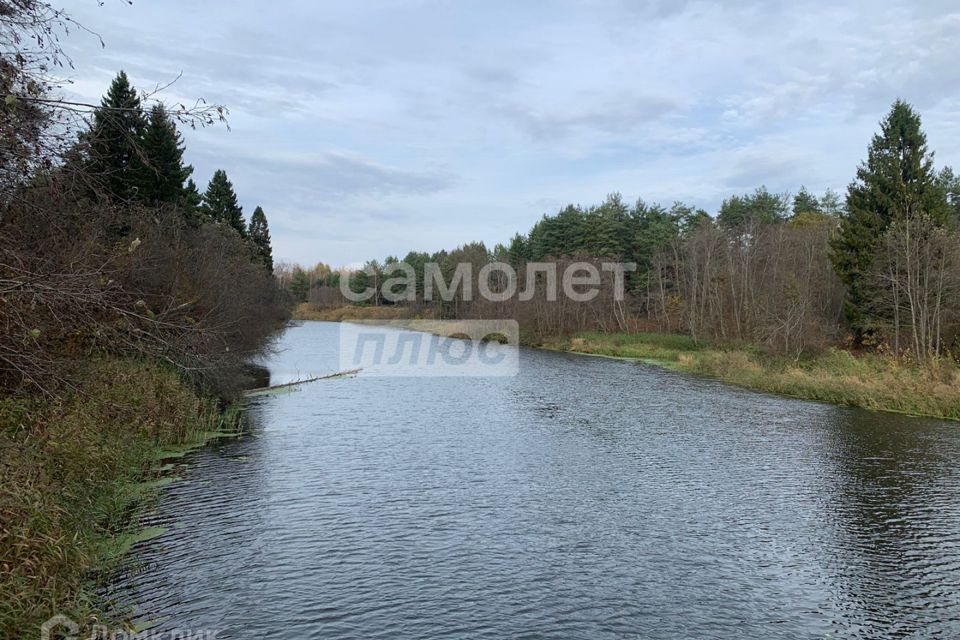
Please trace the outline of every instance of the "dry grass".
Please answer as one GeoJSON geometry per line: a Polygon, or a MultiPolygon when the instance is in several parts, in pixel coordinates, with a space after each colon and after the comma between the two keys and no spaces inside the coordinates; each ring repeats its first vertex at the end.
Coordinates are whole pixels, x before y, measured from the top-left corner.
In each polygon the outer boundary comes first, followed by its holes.
{"type": "Polygon", "coordinates": [[[929,368],[922,368],[886,355],[871,354],[857,355],[841,349],[829,349],[815,356],[795,361],[742,350],[717,349],[686,336],[667,334],[618,334],[586,333],[570,338],[557,338],[545,341],[542,346],[548,348],[655,362],[673,369],[707,376],[748,388],[841,405],[960,421],[960,370],[954,363],[944,360],[929,368]]]}
{"type": "Polygon", "coordinates": [[[222,416],[214,402],[200,398],[166,368],[128,361],[100,361],[88,367],[81,389],[53,404],[36,397],[9,397],[0,401],[0,465],[4,481],[0,487],[0,637],[35,637],[41,623],[55,613],[65,613],[76,619],[87,619],[97,611],[91,581],[124,544],[133,509],[145,493],[134,485],[149,475],[161,447],[197,440],[200,434],[223,428],[222,416]]]}
{"type": "Polygon", "coordinates": [[[309,303],[300,303],[293,312],[293,320],[318,320],[339,322],[347,320],[382,320],[434,318],[436,314],[433,310],[417,310],[411,307],[399,306],[346,306],[331,308],[317,308],[309,303]]]}

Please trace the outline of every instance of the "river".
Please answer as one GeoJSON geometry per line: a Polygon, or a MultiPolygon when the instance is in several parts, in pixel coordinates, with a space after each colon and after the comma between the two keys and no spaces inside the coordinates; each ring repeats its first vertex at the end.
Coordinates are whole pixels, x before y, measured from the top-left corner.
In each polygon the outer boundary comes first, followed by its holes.
{"type": "MultiPolygon", "coordinates": [[[[756,393],[642,364],[524,349],[516,378],[399,378],[363,376],[312,383],[296,392],[251,399],[249,436],[213,445],[189,456],[145,524],[168,527],[166,534],[140,545],[106,595],[166,629],[216,630],[222,638],[825,638],[959,637],[960,628],[960,425],[842,408],[756,393]]],[[[310,322],[288,330],[269,364],[274,383],[337,370],[338,324],[310,322]]]]}

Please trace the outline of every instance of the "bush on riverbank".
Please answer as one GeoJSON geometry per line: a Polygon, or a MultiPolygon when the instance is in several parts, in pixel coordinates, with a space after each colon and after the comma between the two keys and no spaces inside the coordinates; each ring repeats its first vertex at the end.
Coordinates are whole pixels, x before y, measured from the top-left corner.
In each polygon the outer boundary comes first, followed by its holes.
{"type": "Polygon", "coordinates": [[[747,388],[847,406],[947,419],[960,420],[960,369],[950,360],[941,360],[934,366],[921,367],[885,354],[871,353],[856,355],[848,351],[835,348],[802,359],[794,359],[772,356],[756,351],[718,349],[688,336],[669,334],[634,334],[589,332],[563,338],[548,339],[540,345],[547,348],[589,354],[651,361],[676,370],[704,375],[747,388]]]}
{"type": "Polygon", "coordinates": [[[225,120],[226,108],[200,101],[194,107],[162,105],[138,92],[121,71],[98,106],[62,101],[59,83],[49,72],[70,63],[60,39],[81,26],[61,9],[34,0],[0,4],[0,29],[8,46],[0,70],[0,82],[7,96],[0,110],[0,126],[5,144],[0,162],[0,478],[0,637],[37,637],[39,622],[58,612],[77,618],[97,609],[85,581],[111,551],[122,550],[130,540],[109,538],[130,520],[130,508],[140,495],[129,484],[143,475],[160,446],[193,440],[224,421],[219,400],[238,396],[248,376],[248,361],[268,350],[271,338],[289,319],[289,296],[274,282],[267,218],[259,206],[247,226],[233,186],[220,169],[201,197],[177,127],[210,125],[225,120]]]}
{"type": "Polygon", "coordinates": [[[29,191],[0,207],[0,278],[7,283],[0,313],[0,390],[36,392],[53,395],[71,384],[75,365],[105,355],[156,359],[176,366],[198,386],[221,396],[233,396],[242,385],[244,363],[261,353],[271,337],[289,318],[287,299],[262,264],[252,259],[249,243],[231,228],[215,223],[193,226],[180,208],[95,204],[61,182],[68,177],[57,176],[46,187],[29,191]],[[119,237],[114,229],[122,220],[128,231],[119,237]]]}
{"type": "Polygon", "coordinates": [[[123,545],[117,535],[130,527],[131,511],[145,496],[136,484],[152,475],[158,452],[162,447],[200,441],[210,433],[236,427],[225,423],[216,401],[200,397],[168,367],[129,360],[102,360],[85,365],[77,389],[57,400],[23,395],[0,398],[0,467],[4,481],[0,487],[0,637],[35,637],[42,622],[59,612],[79,621],[97,613],[93,589],[94,571],[105,570],[123,545]]]}

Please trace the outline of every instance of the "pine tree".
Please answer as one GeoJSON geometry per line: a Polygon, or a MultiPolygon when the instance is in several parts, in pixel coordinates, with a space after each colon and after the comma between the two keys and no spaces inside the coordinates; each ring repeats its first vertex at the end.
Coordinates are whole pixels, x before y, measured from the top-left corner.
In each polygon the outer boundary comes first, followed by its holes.
{"type": "Polygon", "coordinates": [[[705,210],[701,208],[697,208],[680,202],[675,202],[670,212],[675,220],[678,235],[684,236],[691,233],[705,223],[713,224],[713,220],[705,210]]]}
{"type": "Polygon", "coordinates": [[[546,228],[548,224],[548,219],[545,214],[531,229],[528,235],[526,246],[526,258],[529,260],[538,260],[547,255],[546,228]]]}
{"type": "Polygon", "coordinates": [[[267,219],[261,206],[257,206],[252,214],[249,227],[249,238],[255,248],[258,259],[260,259],[271,273],[273,273],[273,263],[271,241],[267,219]]]}
{"type": "Polygon", "coordinates": [[[796,216],[803,214],[808,214],[813,213],[818,214],[822,213],[821,204],[817,197],[807,190],[805,186],[801,186],[799,192],[793,197],[793,215],[796,216]]]}
{"type": "Polygon", "coordinates": [[[529,250],[529,245],[525,237],[518,233],[513,236],[507,249],[508,262],[513,266],[516,267],[530,259],[529,250]]]}
{"type": "Polygon", "coordinates": [[[223,170],[216,170],[203,197],[202,211],[205,217],[210,221],[232,227],[243,237],[247,237],[247,231],[240,206],[232,184],[223,170]]]}
{"type": "Polygon", "coordinates": [[[832,189],[828,188],[819,200],[822,214],[833,216],[841,216],[844,210],[844,204],[837,193],[832,189]]]}
{"type": "Polygon", "coordinates": [[[138,161],[138,146],[146,127],[146,123],[139,98],[136,91],[131,85],[125,72],[121,71],[113,81],[101,103],[101,107],[94,112],[91,130],[83,136],[89,144],[90,162],[89,169],[100,185],[100,195],[112,202],[127,202],[134,198],[136,185],[131,179],[131,174],[138,161]]]}
{"type": "MultiPolygon", "coordinates": [[[[298,302],[306,302],[308,293],[312,285],[309,275],[302,269],[296,269],[294,273],[290,284],[288,288],[298,302]]],[[[360,291],[364,290],[364,286],[360,286],[360,291]]],[[[363,277],[367,275],[361,273],[363,277]]]]}
{"type": "Polygon", "coordinates": [[[193,168],[183,162],[184,149],[181,137],[173,121],[169,118],[163,105],[157,104],[151,109],[141,144],[141,154],[136,162],[133,179],[137,187],[136,199],[149,205],[154,206],[166,203],[173,204],[183,202],[185,194],[185,181],[192,175],[193,168]]]}
{"type": "Polygon", "coordinates": [[[422,294],[424,290],[424,285],[425,265],[431,261],[431,256],[424,252],[420,252],[410,251],[404,259],[403,262],[413,267],[416,279],[416,289],[418,294],[422,294]]]}
{"type": "Polygon", "coordinates": [[[881,125],[881,132],[874,136],[868,151],[867,161],[858,168],[856,180],[848,187],[846,211],[841,217],[839,233],[832,243],[832,260],[837,275],[848,288],[846,313],[859,341],[868,331],[867,307],[868,303],[867,276],[887,229],[894,220],[924,214],[940,225],[947,217],[947,203],[943,189],[938,185],[933,166],[933,153],[928,151],[919,116],[909,104],[897,99],[881,125]]]}
{"type": "Polygon", "coordinates": [[[638,267],[635,274],[631,275],[631,280],[636,287],[646,286],[654,257],[659,249],[666,247],[679,233],[679,217],[687,213],[687,208],[679,202],[669,211],[656,204],[651,206],[639,201],[634,211],[634,227],[629,258],[629,262],[635,263],[638,267]]]}
{"type": "Polygon", "coordinates": [[[629,213],[629,207],[624,203],[620,193],[610,193],[604,203],[589,213],[590,221],[581,228],[585,234],[582,250],[593,256],[614,257],[621,258],[625,255],[629,242],[627,228],[629,213]]]}
{"type": "Polygon", "coordinates": [[[585,232],[586,220],[586,214],[580,207],[569,205],[557,214],[546,227],[545,241],[549,250],[547,255],[554,257],[575,255],[580,253],[582,248],[588,239],[585,232]]]}
{"type": "Polygon", "coordinates": [[[764,185],[755,190],[753,194],[728,198],[722,204],[717,217],[718,224],[729,229],[740,228],[752,223],[758,223],[769,224],[781,221],[785,218],[789,210],[789,204],[786,194],[775,194],[770,192],[764,185]]]}

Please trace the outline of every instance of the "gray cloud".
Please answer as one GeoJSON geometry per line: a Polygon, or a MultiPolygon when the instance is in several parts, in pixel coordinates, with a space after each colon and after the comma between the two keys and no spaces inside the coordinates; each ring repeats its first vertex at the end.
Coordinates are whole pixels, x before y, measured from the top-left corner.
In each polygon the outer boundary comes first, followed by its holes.
{"type": "MultiPolygon", "coordinates": [[[[677,103],[669,99],[656,96],[622,96],[600,104],[563,112],[538,112],[517,104],[496,107],[494,111],[514,122],[534,139],[554,139],[564,137],[576,130],[594,131],[618,134],[629,134],[639,127],[658,120],[680,108],[677,103]]],[[[589,100],[590,96],[585,96],[584,100],[589,100]]]]}
{"type": "Polygon", "coordinates": [[[334,151],[315,153],[279,153],[272,151],[256,154],[230,147],[215,148],[198,155],[206,167],[225,167],[239,189],[249,185],[274,197],[286,197],[299,206],[327,207],[335,203],[343,204],[356,199],[379,201],[396,196],[425,196],[450,188],[455,182],[455,177],[448,172],[424,170],[416,171],[383,165],[355,155],[334,151]]]}
{"type": "Polygon", "coordinates": [[[397,194],[410,195],[425,195],[448,188],[454,180],[451,175],[439,172],[406,170],[382,165],[359,157],[337,152],[325,152],[300,156],[276,157],[266,156],[257,160],[257,166],[266,166],[266,174],[276,179],[293,180],[323,196],[344,197],[361,195],[373,197],[384,197],[397,194]]]}

